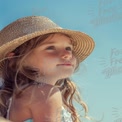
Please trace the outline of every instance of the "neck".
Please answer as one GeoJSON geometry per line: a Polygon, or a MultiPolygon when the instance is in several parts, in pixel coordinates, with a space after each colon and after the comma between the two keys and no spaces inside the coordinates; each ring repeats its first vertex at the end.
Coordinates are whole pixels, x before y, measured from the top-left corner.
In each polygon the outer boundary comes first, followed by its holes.
{"type": "Polygon", "coordinates": [[[37,79],[36,80],[37,83],[48,84],[49,84],[54,86],[57,81],[57,80],[53,78],[50,78],[43,76],[37,79]]]}

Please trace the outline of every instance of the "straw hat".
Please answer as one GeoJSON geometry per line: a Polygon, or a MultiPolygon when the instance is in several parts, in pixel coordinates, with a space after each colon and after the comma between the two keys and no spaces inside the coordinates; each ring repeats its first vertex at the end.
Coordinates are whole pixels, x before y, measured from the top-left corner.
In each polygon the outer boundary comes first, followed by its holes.
{"type": "Polygon", "coordinates": [[[93,50],[94,46],[94,42],[92,38],[84,33],[77,31],[76,31],[65,29],[62,28],[46,17],[40,16],[28,16],[30,17],[25,17],[17,20],[14,22],[10,24],[0,31],[0,60],[2,60],[5,56],[5,55],[13,50],[22,44],[31,39],[38,36],[50,33],[58,32],[63,33],[68,35],[73,39],[75,44],[74,47],[74,52],[77,57],[78,57],[80,62],[84,60],[86,57],[90,55],[90,54],[93,50]]]}

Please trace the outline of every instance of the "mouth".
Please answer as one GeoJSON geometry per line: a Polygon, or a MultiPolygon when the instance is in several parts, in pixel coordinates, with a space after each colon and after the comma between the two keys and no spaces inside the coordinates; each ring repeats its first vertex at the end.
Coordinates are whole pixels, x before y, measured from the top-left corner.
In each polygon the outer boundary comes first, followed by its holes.
{"type": "Polygon", "coordinates": [[[59,64],[56,66],[73,66],[73,64],[67,63],[63,64],[59,64]]]}

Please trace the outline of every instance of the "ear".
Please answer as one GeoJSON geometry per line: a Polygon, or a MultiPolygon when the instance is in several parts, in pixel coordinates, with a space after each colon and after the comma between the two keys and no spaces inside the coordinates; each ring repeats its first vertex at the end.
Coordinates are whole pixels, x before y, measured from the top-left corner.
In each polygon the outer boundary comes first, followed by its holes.
{"type": "Polygon", "coordinates": [[[12,52],[8,53],[7,56],[9,58],[11,58],[16,54],[12,52]]]}

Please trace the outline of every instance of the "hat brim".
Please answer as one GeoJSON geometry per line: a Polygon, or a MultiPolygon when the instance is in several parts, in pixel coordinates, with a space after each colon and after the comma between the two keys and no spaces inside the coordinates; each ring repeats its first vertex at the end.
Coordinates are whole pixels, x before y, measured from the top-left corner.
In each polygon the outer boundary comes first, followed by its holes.
{"type": "Polygon", "coordinates": [[[41,31],[37,31],[33,33],[22,36],[11,41],[5,44],[0,47],[0,60],[2,60],[6,55],[7,54],[10,52],[11,52],[19,46],[29,40],[38,36],[45,35],[43,34],[56,33],[63,33],[69,35],[73,40],[75,44],[73,49],[76,56],[79,60],[80,62],[82,61],[90,55],[94,48],[95,44],[92,38],[86,34],[79,31],[74,31],[66,29],[61,29],[57,28],[55,29],[50,29],[41,31]]]}

